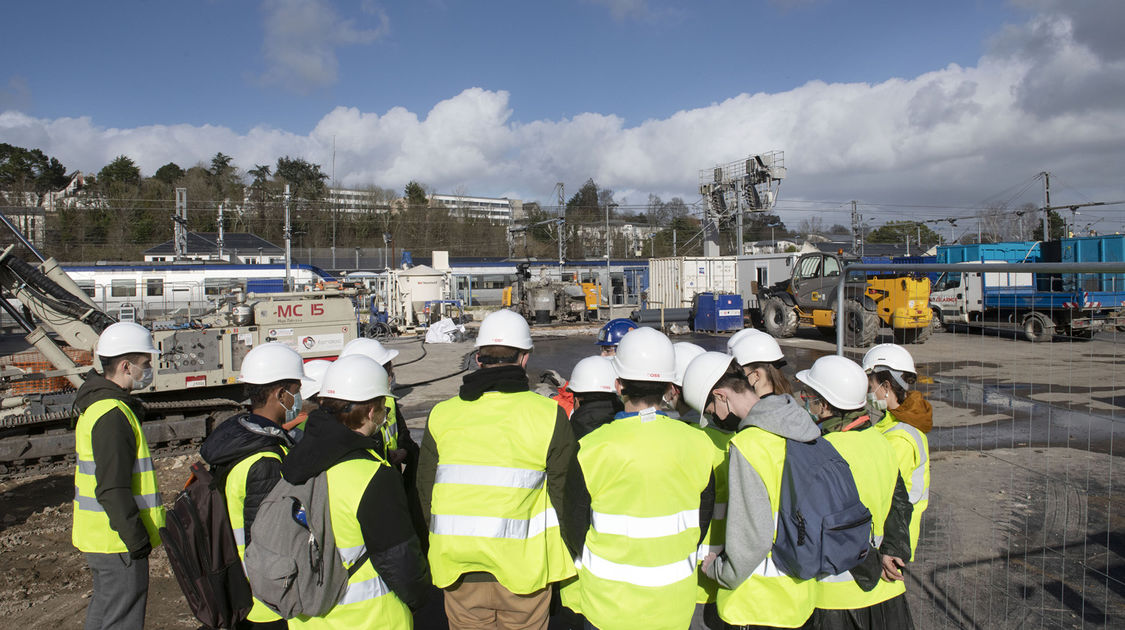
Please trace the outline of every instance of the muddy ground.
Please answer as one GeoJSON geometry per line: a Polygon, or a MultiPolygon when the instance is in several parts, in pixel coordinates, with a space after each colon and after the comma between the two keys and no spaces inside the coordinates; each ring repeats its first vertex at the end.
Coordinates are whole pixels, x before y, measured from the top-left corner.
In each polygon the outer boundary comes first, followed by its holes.
{"type": "MultiPolygon", "coordinates": [[[[919,628],[1120,627],[1125,623],[1125,526],[1121,521],[1120,446],[1114,444],[1125,409],[1125,380],[1118,357],[1125,356],[1125,339],[1103,334],[1093,341],[1032,344],[1004,333],[940,333],[915,348],[923,389],[934,405],[931,506],[926,516],[917,560],[908,570],[908,591],[919,628]]],[[[81,556],[70,544],[72,473],[58,473],[0,482],[0,613],[7,627],[27,628],[80,628],[92,585],[81,556]]],[[[472,343],[428,345],[403,340],[392,343],[401,350],[396,375],[411,428],[420,433],[431,405],[456,393],[472,343]]],[[[152,555],[147,628],[196,628],[162,551],[152,555]]],[[[549,367],[567,375],[576,361],[594,351],[592,329],[539,330],[530,369],[533,378],[549,367]]],[[[814,334],[803,333],[783,343],[791,375],[835,348],[814,334]]],[[[157,472],[166,504],[186,480],[193,455],[158,458],[157,472]]],[[[418,623],[418,628],[441,627],[440,602],[435,601],[418,623]]],[[[678,338],[721,350],[727,337],[698,335],[678,338]]]]}

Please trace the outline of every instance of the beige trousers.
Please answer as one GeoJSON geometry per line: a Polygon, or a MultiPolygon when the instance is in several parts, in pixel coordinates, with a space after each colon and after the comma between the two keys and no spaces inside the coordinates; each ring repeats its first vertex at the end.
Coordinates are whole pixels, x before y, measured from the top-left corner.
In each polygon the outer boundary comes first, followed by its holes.
{"type": "Polygon", "coordinates": [[[551,592],[550,586],[527,595],[519,595],[509,591],[497,582],[463,582],[445,590],[444,601],[450,630],[470,630],[493,629],[516,630],[546,630],[548,626],[551,592]]]}

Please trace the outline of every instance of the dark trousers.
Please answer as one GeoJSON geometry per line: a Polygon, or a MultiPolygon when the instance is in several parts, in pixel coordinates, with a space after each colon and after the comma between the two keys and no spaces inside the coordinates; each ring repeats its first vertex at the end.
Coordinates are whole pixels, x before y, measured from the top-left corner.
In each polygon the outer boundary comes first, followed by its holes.
{"type": "Polygon", "coordinates": [[[128,553],[107,554],[84,553],[93,578],[93,592],[88,606],[84,630],[143,630],[148,588],[148,558],[132,559],[128,553]]]}

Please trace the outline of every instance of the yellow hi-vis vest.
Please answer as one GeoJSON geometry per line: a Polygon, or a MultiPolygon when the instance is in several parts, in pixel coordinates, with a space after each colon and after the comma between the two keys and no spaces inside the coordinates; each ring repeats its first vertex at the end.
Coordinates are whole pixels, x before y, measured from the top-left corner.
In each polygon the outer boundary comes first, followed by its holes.
{"type": "Polygon", "coordinates": [[[696,600],[700,494],[707,488],[712,472],[714,445],[699,429],[649,409],[633,415],[619,414],[618,418],[581,438],[578,459],[591,500],[591,520],[579,564],[580,611],[594,626],[616,630],[636,630],[682,629],[689,626],[696,600]]]}
{"type": "Polygon", "coordinates": [[[84,553],[123,553],[129,551],[124,541],[110,525],[108,516],[96,497],[96,465],[92,444],[93,428],[103,415],[115,408],[120,409],[130,424],[136,444],[135,459],[132,474],[132,493],[139,510],[139,515],[154,548],[160,544],[159,531],[165,524],[165,513],[149,449],[138,419],[128,405],[117,399],[104,399],[91,404],[79,417],[76,428],[77,467],[75,473],[75,494],[73,506],[72,544],[84,553]]]}
{"type": "MultiPolygon", "coordinates": [[[[346,628],[377,628],[391,630],[410,630],[413,626],[413,617],[409,608],[387,585],[378,574],[370,560],[366,559],[358,570],[349,578],[347,588],[342,598],[328,614],[322,617],[298,617],[287,621],[288,627],[314,630],[346,628]]],[[[354,459],[338,463],[327,470],[329,509],[333,536],[345,568],[351,568],[366,549],[360,525],[356,515],[362,498],[370,481],[380,466],[389,466],[374,450],[368,451],[376,460],[354,459]]]]}
{"type": "Polygon", "coordinates": [[[398,448],[398,431],[396,409],[397,409],[396,400],[389,397],[385,397],[385,404],[387,411],[386,421],[381,425],[379,429],[383,439],[385,451],[383,455],[385,459],[389,457],[390,452],[398,448]]]}
{"type": "MultiPolygon", "coordinates": [[[[886,438],[875,427],[862,430],[829,433],[826,437],[848,464],[854,478],[860,499],[871,513],[875,544],[879,547],[883,538],[885,522],[890,511],[892,499],[898,476],[897,458],[886,438]]],[[[818,578],[816,607],[824,609],[859,609],[871,606],[905,593],[905,583],[901,581],[890,582],[880,579],[873,590],[865,592],[857,585],[849,571],[840,574],[818,578]]]]}
{"type": "Polygon", "coordinates": [[[913,560],[920,533],[921,516],[928,506],[930,483],[929,449],[926,435],[911,425],[897,421],[889,410],[875,427],[883,433],[896,453],[900,473],[908,491],[913,508],[910,529],[911,562],[913,560]]]}
{"type": "MultiPolygon", "coordinates": [[[[700,565],[708,553],[721,553],[725,540],[725,529],[728,494],[728,471],[729,467],[728,446],[735,433],[724,431],[709,426],[701,428],[714,444],[712,465],[715,479],[715,501],[714,510],[708,531],[699,549],[698,558],[700,565]]],[[[715,602],[719,584],[708,577],[700,570],[698,576],[697,603],[715,602]]]]}
{"type": "MultiPolygon", "coordinates": [[[[255,463],[264,458],[272,458],[281,461],[281,456],[275,452],[264,451],[249,455],[237,463],[228,474],[224,490],[228,514],[236,543],[238,553],[245,571],[245,549],[246,543],[244,514],[247,479],[250,469],[255,463]]],[[[253,622],[267,622],[279,620],[280,616],[255,597],[253,601],[253,606],[246,619],[253,622]]]]}
{"type": "Polygon", "coordinates": [[[505,588],[516,594],[529,594],[576,574],[574,564],[559,533],[558,518],[546,488],[546,459],[559,408],[555,401],[531,392],[504,393],[492,391],[471,402],[456,397],[433,406],[427,427],[437,447],[438,459],[432,498],[428,556],[434,585],[444,589],[467,572],[489,572],[505,588]]]}
{"type": "MultiPolygon", "coordinates": [[[[815,608],[816,585],[814,580],[802,580],[785,574],[772,562],[772,550],[747,579],[733,590],[720,589],[717,595],[717,606],[720,617],[732,625],[756,625],[785,628],[799,627],[809,619],[815,608]]],[[[729,458],[743,457],[759,475],[767,492],[774,521],[774,541],[776,533],[782,475],[786,456],[786,438],[752,426],[741,430],[731,439],[729,458]]]]}

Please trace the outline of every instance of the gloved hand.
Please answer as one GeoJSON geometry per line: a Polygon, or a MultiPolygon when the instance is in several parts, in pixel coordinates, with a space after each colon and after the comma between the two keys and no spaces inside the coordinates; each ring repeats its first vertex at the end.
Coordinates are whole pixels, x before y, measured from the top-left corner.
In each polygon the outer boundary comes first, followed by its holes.
{"type": "Polygon", "coordinates": [[[132,559],[143,559],[148,557],[152,551],[152,547],[150,542],[146,541],[143,547],[141,547],[135,550],[130,550],[129,554],[132,559]]]}
{"type": "Polygon", "coordinates": [[[549,369],[541,373],[539,381],[541,383],[547,383],[556,388],[560,387],[566,383],[566,379],[555,370],[549,369]]]}
{"type": "Polygon", "coordinates": [[[389,452],[388,457],[389,461],[392,465],[397,466],[403,463],[407,457],[407,451],[404,449],[397,449],[389,452]]]}

